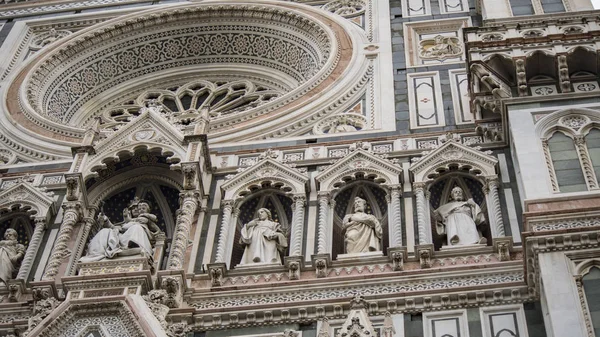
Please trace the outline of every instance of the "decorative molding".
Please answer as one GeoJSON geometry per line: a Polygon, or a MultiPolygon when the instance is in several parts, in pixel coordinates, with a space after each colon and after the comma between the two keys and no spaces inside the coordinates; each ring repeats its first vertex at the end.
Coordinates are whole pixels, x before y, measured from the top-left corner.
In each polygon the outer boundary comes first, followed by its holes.
{"type": "Polygon", "coordinates": [[[3,11],[0,12],[0,17],[8,17],[30,15],[37,15],[45,13],[54,12],[73,11],[71,10],[78,9],[88,7],[93,7],[105,5],[109,5],[116,4],[120,5],[125,2],[136,2],[131,0],[90,0],[86,1],[82,1],[69,3],[65,4],[61,4],[42,6],[32,6],[28,8],[3,11]]]}
{"type": "Polygon", "coordinates": [[[473,275],[453,277],[435,278],[436,279],[425,278],[412,282],[403,281],[395,282],[378,282],[374,284],[365,284],[333,289],[320,289],[306,288],[299,292],[288,293],[280,291],[272,293],[268,297],[262,294],[234,295],[235,294],[219,295],[211,294],[209,298],[190,298],[190,304],[197,309],[210,310],[260,305],[265,304],[273,305],[293,302],[298,303],[306,301],[321,301],[352,297],[358,294],[365,296],[389,296],[395,294],[426,291],[448,291],[452,289],[459,289],[464,287],[481,286],[493,286],[505,284],[523,283],[525,280],[522,272],[509,272],[505,271],[497,274],[491,273],[483,275],[473,275]]]}
{"type": "Polygon", "coordinates": [[[570,218],[553,220],[539,221],[528,221],[528,226],[531,231],[536,232],[554,231],[561,230],[577,229],[581,228],[582,229],[592,227],[600,227],[600,218],[591,217],[593,218],[570,218]]]}
{"type": "MultiPolygon", "coordinates": [[[[540,279],[539,262],[538,258],[539,254],[546,252],[567,251],[578,251],[590,249],[597,249],[600,245],[600,232],[590,231],[571,231],[571,233],[564,233],[562,230],[557,232],[550,232],[546,235],[540,236],[527,236],[525,242],[525,257],[524,255],[527,285],[531,296],[539,296],[540,292],[540,279]]],[[[586,230],[585,226],[582,230],[586,230]]]]}

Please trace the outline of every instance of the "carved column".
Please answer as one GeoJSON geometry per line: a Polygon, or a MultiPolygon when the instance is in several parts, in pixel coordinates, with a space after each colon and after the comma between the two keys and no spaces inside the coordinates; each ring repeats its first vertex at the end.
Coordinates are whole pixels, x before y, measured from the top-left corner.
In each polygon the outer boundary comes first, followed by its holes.
{"type": "Polygon", "coordinates": [[[74,275],[76,271],[76,264],[79,259],[83,253],[89,234],[91,230],[92,226],[96,225],[96,221],[94,220],[97,209],[90,209],[88,216],[81,219],[84,223],[83,228],[80,235],[78,235],[78,241],[75,246],[74,250],[67,269],[66,275],[74,275]]]}
{"type": "Polygon", "coordinates": [[[34,231],[28,245],[27,249],[17,276],[17,279],[27,280],[34,260],[40,245],[40,243],[46,228],[46,217],[36,217],[34,220],[35,226],[34,231]]]}
{"type": "Polygon", "coordinates": [[[59,268],[62,263],[64,258],[69,255],[68,244],[71,238],[71,234],[81,215],[81,204],[78,202],[67,202],[62,206],[64,211],[63,220],[54,246],[51,252],[49,260],[43,278],[45,280],[52,280],[58,274],[59,268]]]}
{"type": "Polygon", "coordinates": [[[327,249],[328,215],[329,211],[330,197],[329,193],[325,192],[319,192],[318,198],[319,206],[318,229],[317,254],[327,254],[327,249]]]}
{"type": "Polygon", "coordinates": [[[235,244],[235,231],[237,231],[237,227],[240,210],[234,203],[231,216],[228,226],[234,231],[228,234],[226,243],[225,247],[227,247],[225,257],[226,264],[230,265],[229,264],[231,260],[233,249],[232,249],[235,244]]]}
{"type": "Polygon", "coordinates": [[[419,245],[427,244],[432,242],[431,237],[431,227],[428,202],[425,193],[425,183],[413,183],[413,189],[416,196],[417,217],[418,229],[418,235],[419,245]]]}
{"type": "Polygon", "coordinates": [[[598,188],[596,177],[593,165],[590,158],[587,148],[585,137],[581,135],[577,135],[579,136],[575,136],[574,140],[578,154],[582,167],[586,183],[589,190],[598,188]]]}
{"type": "Polygon", "coordinates": [[[389,247],[397,247],[402,246],[402,234],[401,211],[401,202],[400,198],[401,194],[401,185],[398,184],[390,187],[390,199],[388,204],[390,217],[389,220],[389,247]]]}
{"type": "Polygon", "coordinates": [[[221,228],[218,241],[215,262],[218,263],[224,263],[226,256],[226,245],[228,240],[229,232],[229,228],[233,207],[233,200],[223,200],[222,203],[222,208],[223,212],[221,224],[221,228]]]}
{"type": "Polygon", "coordinates": [[[549,148],[548,141],[547,139],[542,139],[542,147],[548,171],[553,192],[560,192],[555,172],[553,165],[549,148]]]}
{"type": "Polygon", "coordinates": [[[198,191],[183,191],[180,195],[180,200],[181,206],[177,213],[176,226],[173,238],[171,250],[168,260],[168,270],[178,270],[182,269],[185,261],[185,255],[188,244],[191,229],[198,206],[199,202],[198,198],[200,194],[198,191]]]}
{"type": "Polygon", "coordinates": [[[488,208],[488,214],[491,232],[493,238],[505,236],[504,226],[498,189],[499,187],[499,182],[497,177],[492,178],[487,178],[486,183],[485,189],[488,208]]]}
{"type": "Polygon", "coordinates": [[[304,226],[305,207],[306,199],[306,195],[294,195],[293,198],[294,203],[293,208],[292,231],[290,249],[290,256],[298,256],[302,255],[302,246],[304,226]]]}
{"type": "Polygon", "coordinates": [[[585,295],[583,285],[582,275],[575,275],[574,279],[576,284],[581,307],[586,330],[587,334],[587,337],[594,337],[595,335],[594,328],[591,319],[590,315],[589,308],[585,295]]]}

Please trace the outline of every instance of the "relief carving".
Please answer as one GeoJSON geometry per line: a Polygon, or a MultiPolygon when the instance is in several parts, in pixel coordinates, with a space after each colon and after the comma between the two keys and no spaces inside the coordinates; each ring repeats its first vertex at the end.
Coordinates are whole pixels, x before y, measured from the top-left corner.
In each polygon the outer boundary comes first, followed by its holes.
{"type": "Polygon", "coordinates": [[[419,57],[423,59],[429,59],[442,60],[448,58],[458,57],[462,55],[463,50],[462,45],[458,37],[437,35],[432,39],[424,39],[419,42],[419,57]]]}

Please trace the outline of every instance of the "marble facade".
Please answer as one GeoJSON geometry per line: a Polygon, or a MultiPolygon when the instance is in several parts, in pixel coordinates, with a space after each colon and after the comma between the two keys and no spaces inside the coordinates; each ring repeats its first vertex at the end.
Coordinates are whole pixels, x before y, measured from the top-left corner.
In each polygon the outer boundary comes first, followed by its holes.
{"type": "Polygon", "coordinates": [[[597,270],[600,266],[600,89],[597,56],[600,21],[589,0],[526,1],[408,0],[270,0],[140,1],[134,0],[10,1],[0,4],[0,134],[0,235],[8,239],[0,241],[0,336],[331,337],[410,337],[593,336],[600,332],[597,270]]]}

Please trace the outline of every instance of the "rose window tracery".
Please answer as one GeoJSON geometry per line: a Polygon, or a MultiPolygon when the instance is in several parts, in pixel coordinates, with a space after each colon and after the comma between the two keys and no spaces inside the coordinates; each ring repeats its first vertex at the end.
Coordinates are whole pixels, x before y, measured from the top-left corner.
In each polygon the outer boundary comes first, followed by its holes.
{"type": "MultiPolygon", "coordinates": [[[[98,116],[101,121],[101,140],[138,114],[142,107],[154,104],[159,106],[170,122],[172,116],[189,114],[210,104],[210,138],[214,144],[275,138],[311,134],[313,123],[340,114],[372,88],[366,85],[374,78],[369,66],[372,60],[357,52],[369,38],[364,30],[329,12],[347,16],[350,11],[360,16],[368,9],[364,1],[331,1],[326,9],[293,2],[252,1],[233,0],[225,2],[180,3],[158,11],[154,9],[122,15],[85,29],[76,31],[39,50],[8,84],[7,117],[39,139],[59,139],[61,144],[51,147],[44,140],[31,146],[59,157],[70,155],[70,148],[80,144],[87,130],[94,127],[98,116]],[[179,90],[192,81],[201,81],[201,86],[179,90]]],[[[371,110],[368,116],[344,118],[334,123],[346,125],[334,129],[335,133],[373,128],[378,121],[371,110]]],[[[185,122],[185,116],[176,118],[176,127],[185,122]]],[[[332,127],[325,127],[322,134],[333,133],[332,127]]]]}
{"type": "MultiPolygon", "coordinates": [[[[161,111],[170,118],[175,119],[188,112],[194,112],[209,106],[211,118],[217,118],[222,116],[241,112],[261,106],[266,103],[274,100],[285,93],[279,88],[271,88],[259,83],[254,83],[249,80],[216,80],[212,81],[204,80],[195,80],[179,86],[175,85],[159,89],[150,89],[145,91],[133,100],[125,102],[104,112],[101,117],[101,127],[105,129],[112,129],[116,126],[127,122],[133,117],[141,114],[141,108],[150,103],[161,107],[161,111]]],[[[185,120],[179,123],[180,127],[185,125],[185,120]]]]}
{"type": "MultiPolygon", "coordinates": [[[[272,67],[287,74],[300,84],[315,74],[323,59],[322,51],[310,45],[298,46],[302,41],[289,42],[289,36],[282,36],[273,30],[263,28],[263,34],[249,34],[245,31],[235,31],[228,34],[213,34],[205,27],[196,27],[175,31],[173,35],[187,34],[183,36],[171,38],[166,41],[159,39],[150,40],[147,36],[119,44],[112,49],[118,52],[114,54],[104,51],[103,55],[92,62],[86,62],[81,71],[82,64],[78,63],[68,69],[66,78],[58,77],[48,85],[54,89],[39,101],[33,102],[55,122],[68,122],[87,97],[105,90],[110,85],[114,85],[121,81],[140,75],[139,72],[155,72],[161,69],[190,63],[187,59],[194,58],[201,63],[210,62],[218,63],[220,59],[241,55],[252,58],[252,62],[261,66],[272,67]],[[95,81],[85,80],[84,75],[92,71],[106,80],[103,86],[98,86],[95,81]],[[292,58],[288,57],[288,51],[292,51],[292,58]]],[[[231,27],[209,27],[215,30],[235,30],[231,27]]],[[[244,29],[249,27],[234,28],[244,29]]]]}
{"type": "Polygon", "coordinates": [[[336,0],[328,3],[323,6],[323,9],[339,15],[345,17],[351,17],[359,15],[364,14],[367,6],[364,0],[336,0]]]}

